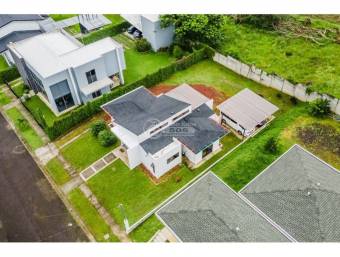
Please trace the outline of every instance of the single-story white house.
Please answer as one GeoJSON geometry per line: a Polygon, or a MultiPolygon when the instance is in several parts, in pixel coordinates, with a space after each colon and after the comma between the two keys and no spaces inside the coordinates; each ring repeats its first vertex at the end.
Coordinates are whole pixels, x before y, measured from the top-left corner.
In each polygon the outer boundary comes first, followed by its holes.
{"type": "Polygon", "coordinates": [[[161,48],[168,47],[172,44],[174,36],[174,26],[169,26],[165,28],[161,28],[160,15],[158,14],[122,14],[121,16],[132,25],[142,32],[143,36],[151,45],[153,50],[157,51],[161,48]]]}
{"type": "Polygon", "coordinates": [[[103,110],[111,117],[111,122],[110,126],[113,132],[121,141],[124,154],[124,160],[131,170],[142,163],[147,168],[152,176],[158,178],[182,162],[182,157],[185,157],[194,166],[200,164],[204,160],[220,149],[220,139],[228,133],[224,128],[211,118],[214,114],[212,107],[212,100],[206,97],[191,87],[185,84],[165,94],[155,96],[145,88],[141,87],[122,96],[102,106],[103,110]],[[183,95],[178,95],[177,92],[181,92],[185,95],[191,95],[184,100],[183,95]]]}
{"type": "Polygon", "coordinates": [[[78,41],[63,31],[56,31],[38,35],[18,42],[12,43],[8,45],[16,65],[25,83],[39,95],[57,115],[66,111],[75,106],[79,105],[110,91],[112,87],[124,83],[123,70],[126,68],[123,47],[111,38],[104,38],[88,45],[83,45],[78,41]]]}
{"type": "Polygon", "coordinates": [[[231,127],[237,132],[242,135],[246,137],[251,135],[259,127],[263,126],[272,116],[278,109],[277,107],[257,94],[250,90],[251,89],[246,88],[217,106],[217,108],[220,112],[220,118],[221,124],[225,124],[231,127]]]}
{"type": "Polygon", "coordinates": [[[10,42],[14,42],[22,40],[42,33],[43,31],[40,26],[40,22],[44,20],[46,17],[41,15],[35,14],[0,14],[0,54],[5,58],[6,62],[10,65],[14,64],[14,61],[9,51],[8,52],[7,46],[10,42]]]}

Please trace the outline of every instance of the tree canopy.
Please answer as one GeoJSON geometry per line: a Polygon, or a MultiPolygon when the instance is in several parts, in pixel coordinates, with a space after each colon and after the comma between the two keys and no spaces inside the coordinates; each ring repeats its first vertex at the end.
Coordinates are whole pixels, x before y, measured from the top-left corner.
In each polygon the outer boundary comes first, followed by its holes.
{"type": "Polygon", "coordinates": [[[161,26],[166,27],[170,25],[175,25],[175,43],[180,45],[185,46],[192,43],[199,42],[208,44],[212,46],[216,46],[225,39],[223,27],[225,21],[225,17],[223,15],[205,14],[194,15],[188,14],[183,15],[179,14],[174,14],[170,15],[161,15],[161,26]]]}

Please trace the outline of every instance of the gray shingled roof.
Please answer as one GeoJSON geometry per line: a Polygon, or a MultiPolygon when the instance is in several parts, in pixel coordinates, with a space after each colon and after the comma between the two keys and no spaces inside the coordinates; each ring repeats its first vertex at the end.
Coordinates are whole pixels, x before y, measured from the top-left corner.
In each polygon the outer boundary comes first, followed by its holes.
{"type": "Polygon", "coordinates": [[[41,20],[45,19],[41,16],[36,14],[1,14],[0,17],[0,27],[2,27],[9,23],[13,21],[28,21],[37,20],[41,20]]]}
{"type": "Polygon", "coordinates": [[[226,186],[212,173],[208,173],[196,182],[172,201],[159,210],[157,214],[183,242],[287,242],[289,240],[263,217],[245,202],[240,198],[238,194],[226,186]]]}
{"type": "Polygon", "coordinates": [[[148,90],[143,87],[141,87],[121,97],[102,106],[102,108],[110,114],[118,124],[126,128],[135,134],[138,135],[142,134],[147,128],[151,128],[157,125],[157,122],[161,122],[169,118],[189,106],[189,104],[185,103],[164,95],[157,97],[151,94],[148,90]]]}
{"type": "Polygon", "coordinates": [[[318,242],[322,241],[331,242],[340,242],[340,176],[339,172],[333,169],[299,146],[295,145],[272,165],[240,192],[269,217],[284,229],[298,241],[307,242],[318,242]]]}
{"type": "Polygon", "coordinates": [[[169,127],[160,132],[154,136],[144,141],[141,145],[146,152],[153,154],[157,152],[166,146],[173,142],[173,137],[177,139],[183,144],[193,151],[194,153],[198,153],[211,144],[220,138],[227,134],[227,131],[221,126],[214,121],[208,118],[215,113],[205,104],[203,104],[197,108],[190,114],[185,117],[169,127]]]}
{"type": "Polygon", "coordinates": [[[0,39],[0,52],[5,52],[3,51],[7,50],[7,45],[11,42],[15,42],[26,39],[27,38],[32,37],[36,35],[41,34],[42,32],[38,30],[34,31],[19,31],[13,32],[4,37],[0,39]]]}

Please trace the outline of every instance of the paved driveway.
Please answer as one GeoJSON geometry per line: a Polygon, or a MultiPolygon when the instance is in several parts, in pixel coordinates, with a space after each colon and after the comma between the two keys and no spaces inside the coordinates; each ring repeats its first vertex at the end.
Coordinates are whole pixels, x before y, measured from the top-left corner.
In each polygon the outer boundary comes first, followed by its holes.
{"type": "Polygon", "coordinates": [[[86,241],[87,239],[80,228],[76,224],[62,202],[52,188],[37,165],[16,136],[13,131],[8,129],[8,124],[4,118],[0,113],[0,217],[6,229],[8,241],[22,241],[29,242],[46,241],[65,242],[86,241]]]}

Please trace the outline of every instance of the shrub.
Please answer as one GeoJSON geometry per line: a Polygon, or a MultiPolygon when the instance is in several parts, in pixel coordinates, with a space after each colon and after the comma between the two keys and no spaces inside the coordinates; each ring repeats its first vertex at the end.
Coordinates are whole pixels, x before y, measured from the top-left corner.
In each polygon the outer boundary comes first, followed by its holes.
{"type": "Polygon", "coordinates": [[[151,44],[144,38],[136,40],[136,50],[139,52],[147,52],[151,50],[151,44]]]}
{"type": "Polygon", "coordinates": [[[175,45],[173,49],[173,55],[176,59],[180,59],[184,56],[184,52],[180,46],[176,45],[175,45]]]}
{"type": "Polygon", "coordinates": [[[1,84],[12,81],[13,80],[20,77],[20,75],[16,67],[11,67],[4,70],[0,71],[0,84],[1,84]]]}
{"type": "Polygon", "coordinates": [[[330,112],[329,100],[325,99],[318,99],[314,101],[309,103],[309,112],[312,116],[319,117],[323,117],[327,116],[330,112]]]}
{"type": "Polygon", "coordinates": [[[29,125],[26,119],[20,118],[18,118],[17,121],[18,126],[21,131],[26,131],[29,127],[29,125]]]}
{"type": "Polygon", "coordinates": [[[276,97],[280,99],[282,98],[282,94],[280,93],[276,93],[276,97]]]}
{"type": "Polygon", "coordinates": [[[100,132],[106,129],[107,129],[106,123],[102,120],[101,120],[94,122],[91,126],[91,131],[92,135],[96,137],[98,136],[100,132]]]}
{"type": "Polygon", "coordinates": [[[101,145],[105,147],[107,147],[113,145],[117,140],[117,139],[113,134],[112,132],[106,129],[101,131],[100,131],[98,135],[98,139],[101,145]]]}
{"type": "Polygon", "coordinates": [[[271,137],[271,139],[270,137],[266,143],[265,142],[264,149],[266,152],[274,154],[278,152],[278,145],[277,140],[273,137],[271,137]]]}
{"type": "Polygon", "coordinates": [[[294,97],[290,97],[290,100],[293,105],[296,105],[298,102],[298,100],[294,97]]]}

